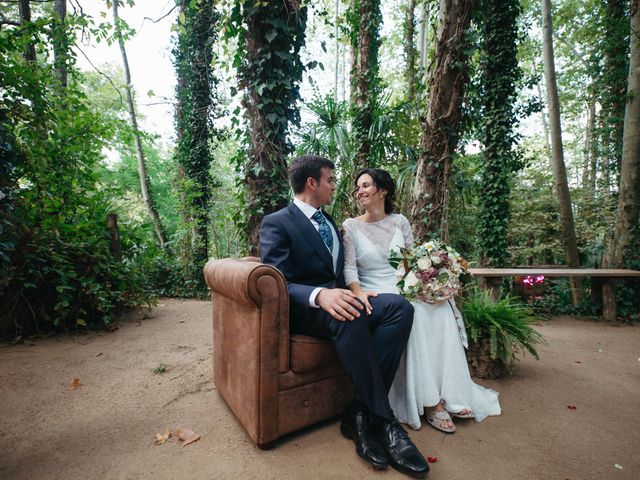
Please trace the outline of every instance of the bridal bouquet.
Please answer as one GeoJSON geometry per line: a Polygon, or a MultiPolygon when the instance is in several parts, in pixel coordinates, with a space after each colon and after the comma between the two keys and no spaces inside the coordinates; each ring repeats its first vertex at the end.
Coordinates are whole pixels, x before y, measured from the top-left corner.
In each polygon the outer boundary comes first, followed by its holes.
{"type": "Polygon", "coordinates": [[[460,275],[467,271],[468,264],[454,249],[437,240],[432,240],[410,249],[404,248],[390,250],[388,261],[396,269],[397,285],[401,294],[410,300],[417,300],[429,303],[438,303],[456,296],[461,289],[460,275]]]}

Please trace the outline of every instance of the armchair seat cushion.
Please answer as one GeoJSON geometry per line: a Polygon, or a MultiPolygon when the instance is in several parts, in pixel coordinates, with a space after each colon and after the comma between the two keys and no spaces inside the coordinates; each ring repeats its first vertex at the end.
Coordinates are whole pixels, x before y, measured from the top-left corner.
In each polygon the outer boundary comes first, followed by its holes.
{"type": "Polygon", "coordinates": [[[329,365],[339,363],[335,349],[332,342],[305,335],[290,335],[290,369],[296,373],[304,373],[312,370],[316,370],[329,365]]]}

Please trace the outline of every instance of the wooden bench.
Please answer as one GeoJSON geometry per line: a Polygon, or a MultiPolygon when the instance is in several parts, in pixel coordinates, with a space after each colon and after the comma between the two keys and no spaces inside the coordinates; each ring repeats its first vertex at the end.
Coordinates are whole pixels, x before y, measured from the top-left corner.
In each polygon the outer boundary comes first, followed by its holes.
{"type": "Polygon", "coordinates": [[[503,277],[520,276],[531,276],[542,275],[546,278],[553,277],[566,277],[585,278],[590,277],[592,282],[592,300],[596,303],[603,304],[603,317],[607,320],[615,320],[616,312],[615,298],[611,302],[603,302],[603,285],[624,277],[640,277],[640,271],[620,269],[578,269],[562,267],[531,267],[527,268],[470,268],[469,272],[472,276],[479,277],[484,288],[492,291],[492,295],[497,298],[503,277]]]}

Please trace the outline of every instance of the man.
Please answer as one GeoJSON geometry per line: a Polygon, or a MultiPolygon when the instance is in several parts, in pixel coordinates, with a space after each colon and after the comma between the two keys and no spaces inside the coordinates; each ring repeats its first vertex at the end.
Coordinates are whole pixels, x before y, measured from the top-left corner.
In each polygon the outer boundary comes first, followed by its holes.
{"type": "Polygon", "coordinates": [[[292,205],[263,218],[260,231],[260,252],[262,261],[279,269],[287,280],[290,302],[291,332],[333,340],[337,352],[355,387],[355,397],[342,418],[341,431],[344,436],[355,441],[357,454],[376,469],[384,469],[390,465],[401,472],[422,479],[429,470],[428,464],[401,426],[395,420],[388,401],[388,393],[412,326],[413,306],[399,295],[383,294],[369,298],[373,311],[367,315],[361,302],[344,284],[343,271],[344,252],[342,242],[335,222],[319,209],[330,203],[335,189],[334,164],[326,158],[315,156],[304,156],[295,159],[290,166],[290,180],[295,196],[292,205]]]}

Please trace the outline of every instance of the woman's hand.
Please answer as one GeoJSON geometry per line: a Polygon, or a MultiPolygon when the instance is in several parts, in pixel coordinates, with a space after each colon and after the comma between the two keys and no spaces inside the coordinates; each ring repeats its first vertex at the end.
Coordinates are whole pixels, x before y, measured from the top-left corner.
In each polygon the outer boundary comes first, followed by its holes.
{"type": "Polygon", "coordinates": [[[367,315],[371,314],[373,308],[369,301],[369,297],[377,297],[378,293],[371,291],[367,291],[360,290],[360,291],[355,293],[357,298],[363,302],[367,315]]]}

